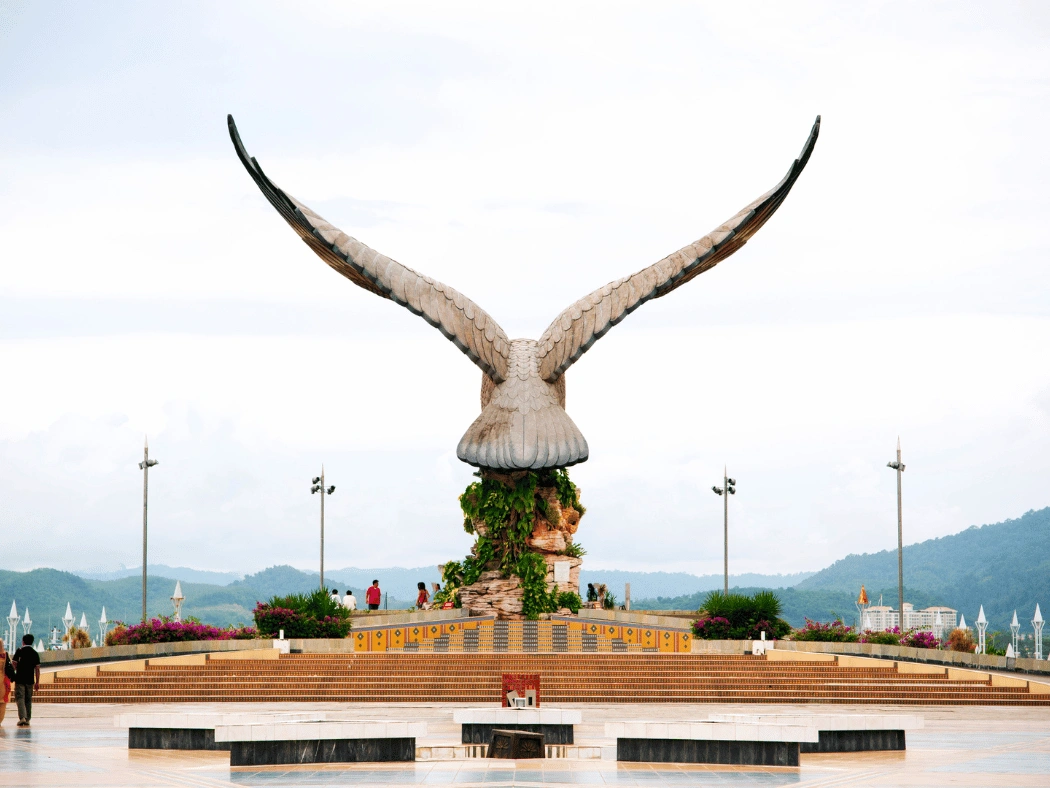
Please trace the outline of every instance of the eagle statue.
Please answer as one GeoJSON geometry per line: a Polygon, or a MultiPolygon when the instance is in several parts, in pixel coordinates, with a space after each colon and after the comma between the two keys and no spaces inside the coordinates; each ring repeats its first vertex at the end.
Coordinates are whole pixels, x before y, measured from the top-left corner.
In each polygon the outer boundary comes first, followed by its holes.
{"type": "Polygon", "coordinates": [[[538,339],[510,339],[492,317],[460,292],[397,262],[344,233],[277,186],[245,150],[232,115],[228,117],[229,132],[238,157],[266,198],[300,237],[328,265],[361,288],[403,306],[438,329],[482,370],[481,413],[458,442],[457,457],[466,463],[486,470],[513,471],[562,468],[588,460],[588,443],[565,409],[565,373],[595,342],[642,304],[669,293],[710,269],[742,247],[781,205],[808,161],[819,134],[818,115],[803,149],[782,180],[773,188],[705,236],[632,275],[614,281],[580,299],[560,313],[538,339]]]}

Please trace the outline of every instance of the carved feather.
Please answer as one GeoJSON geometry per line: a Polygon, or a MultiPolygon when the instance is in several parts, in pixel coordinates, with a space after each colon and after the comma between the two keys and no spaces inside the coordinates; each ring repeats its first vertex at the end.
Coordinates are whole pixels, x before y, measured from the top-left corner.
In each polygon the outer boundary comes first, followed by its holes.
{"type": "Polygon", "coordinates": [[[819,134],[820,120],[818,115],[801,153],[780,183],[706,236],[631,276],[606,285],[572,304],[554,320],[538,341],[539,374],[545,381],[554,382],[600,338],[630,313],[650,299],[663,296],[708,270],[743,246],[777,209],[784,200],[808,161],[819,134]]]}
{"type": "Polygon", "coordinates": [[[501,327],[480,307],[453,289],[420,274],[383,255],[344,233],[278,187],[265,174],[255,159],[249,156],[241,141],[231,114],[228,121],[230,135],[240,160],[266,198],[307,245],[332,268],[363,289],[402,305],[437,328],[491,378],[498,384],[506,379],[510,342],[501,327]]]}

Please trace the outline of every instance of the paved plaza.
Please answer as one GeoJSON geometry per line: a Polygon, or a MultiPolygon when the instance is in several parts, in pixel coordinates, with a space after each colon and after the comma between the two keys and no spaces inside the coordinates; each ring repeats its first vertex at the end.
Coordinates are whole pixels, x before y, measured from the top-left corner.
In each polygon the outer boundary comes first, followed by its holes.
{"type": "MultiPolygon", "coordinates": [[[[220,704],[39,704],[30,730],[15,729],[11,714],[0,729],[0,786],[72,785],[83,786],[236,786],[443,785],[526,786],[530,785],[811,786],[1050,786],[1050,708],[909,707],[907,711],[925,716],[925,730],[908,734],[908,752],[803,755],[800,768],[623,764],[599,760],[492,761],[477,759],[449,761],[419,761],[414,764],[317,765],[231,768],[226,752],[128,751],[126,730],[115,728],[112,721],[119,712],[216,711],[220,704]]],[[[458,743],[459,731],[452,718],[453,704],[221,704],[222,711],[335,711],[357,713],[368,719],[426,720],[429,734],[418,746],[458,743]]],[[[755,705],[614,705],[581,704],[568,706],[582,711],[583,723],[577,727],[577,744],[612,744],[603,737],[605,721],[633,719],[699,719],[714,713],[756,713],[755,705]]],[[[899,706],[777,706],[777,713],[899,713],[899,706]]]]}

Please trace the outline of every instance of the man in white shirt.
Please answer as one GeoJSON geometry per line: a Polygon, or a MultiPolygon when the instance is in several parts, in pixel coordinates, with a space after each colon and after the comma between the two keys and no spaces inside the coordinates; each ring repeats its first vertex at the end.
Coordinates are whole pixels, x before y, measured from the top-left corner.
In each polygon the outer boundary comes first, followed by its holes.
{"type": "Polygon", "coordinates": [[[357,608],[357,602],[356,598],[353,594],[351,589],[347,589],[346,594],[342,599],[342,603],[344,607],[351,611],[355,611],[357,608]]]}
{"type": "Polygon", "coordinates": [[[337,589],[333,588],[331,592],[331,598],[334,603],[338,605],[341,604],[340,596],[339,595],[337,589]]]}

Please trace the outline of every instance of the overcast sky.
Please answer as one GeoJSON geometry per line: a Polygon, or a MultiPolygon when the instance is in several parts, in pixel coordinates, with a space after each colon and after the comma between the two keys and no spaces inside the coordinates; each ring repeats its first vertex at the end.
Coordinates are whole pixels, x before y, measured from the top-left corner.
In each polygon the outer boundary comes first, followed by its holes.
{"type": "Polygon", "coordinates": [[[1050,506],[1050,157],[1050,8],[1044,3],[697,4],[535,3],[2,3],[0,12],[0,567],[110,568],[141,561],[141,449],[145,433],[159,464],[150,475],[150,562],[249,572],[277,563],[317,567],[319,501],[308,485],[323,463],[336,492],[327,505],[328,566],[419,566],[462,556],[469,546],[456,499],[474,470],[455,459],[455,443],[479,411],[480,371],[423,320],[350,284],[316,258],[266,203],[233,155],[225,115],[234,114],[247,147],[277,183],[360,241],[469,295],[515,336],[537,337],[568,303],[701,237],[781,179],[819,112],[823,132],[809,166],[782,208],[742,251],[671,295],[647,304],[599,342],[567,375],[568,412],[590,442],[590,461],[571,470],[589,510],[578,534],[591,568],[720,572],[723,504],[711,491],[726,463],[739,488],[730,505],[732,572],[815,570],[847,554],[896,546],[895,440],[903,442],[906,544],[1050,506]]]}

